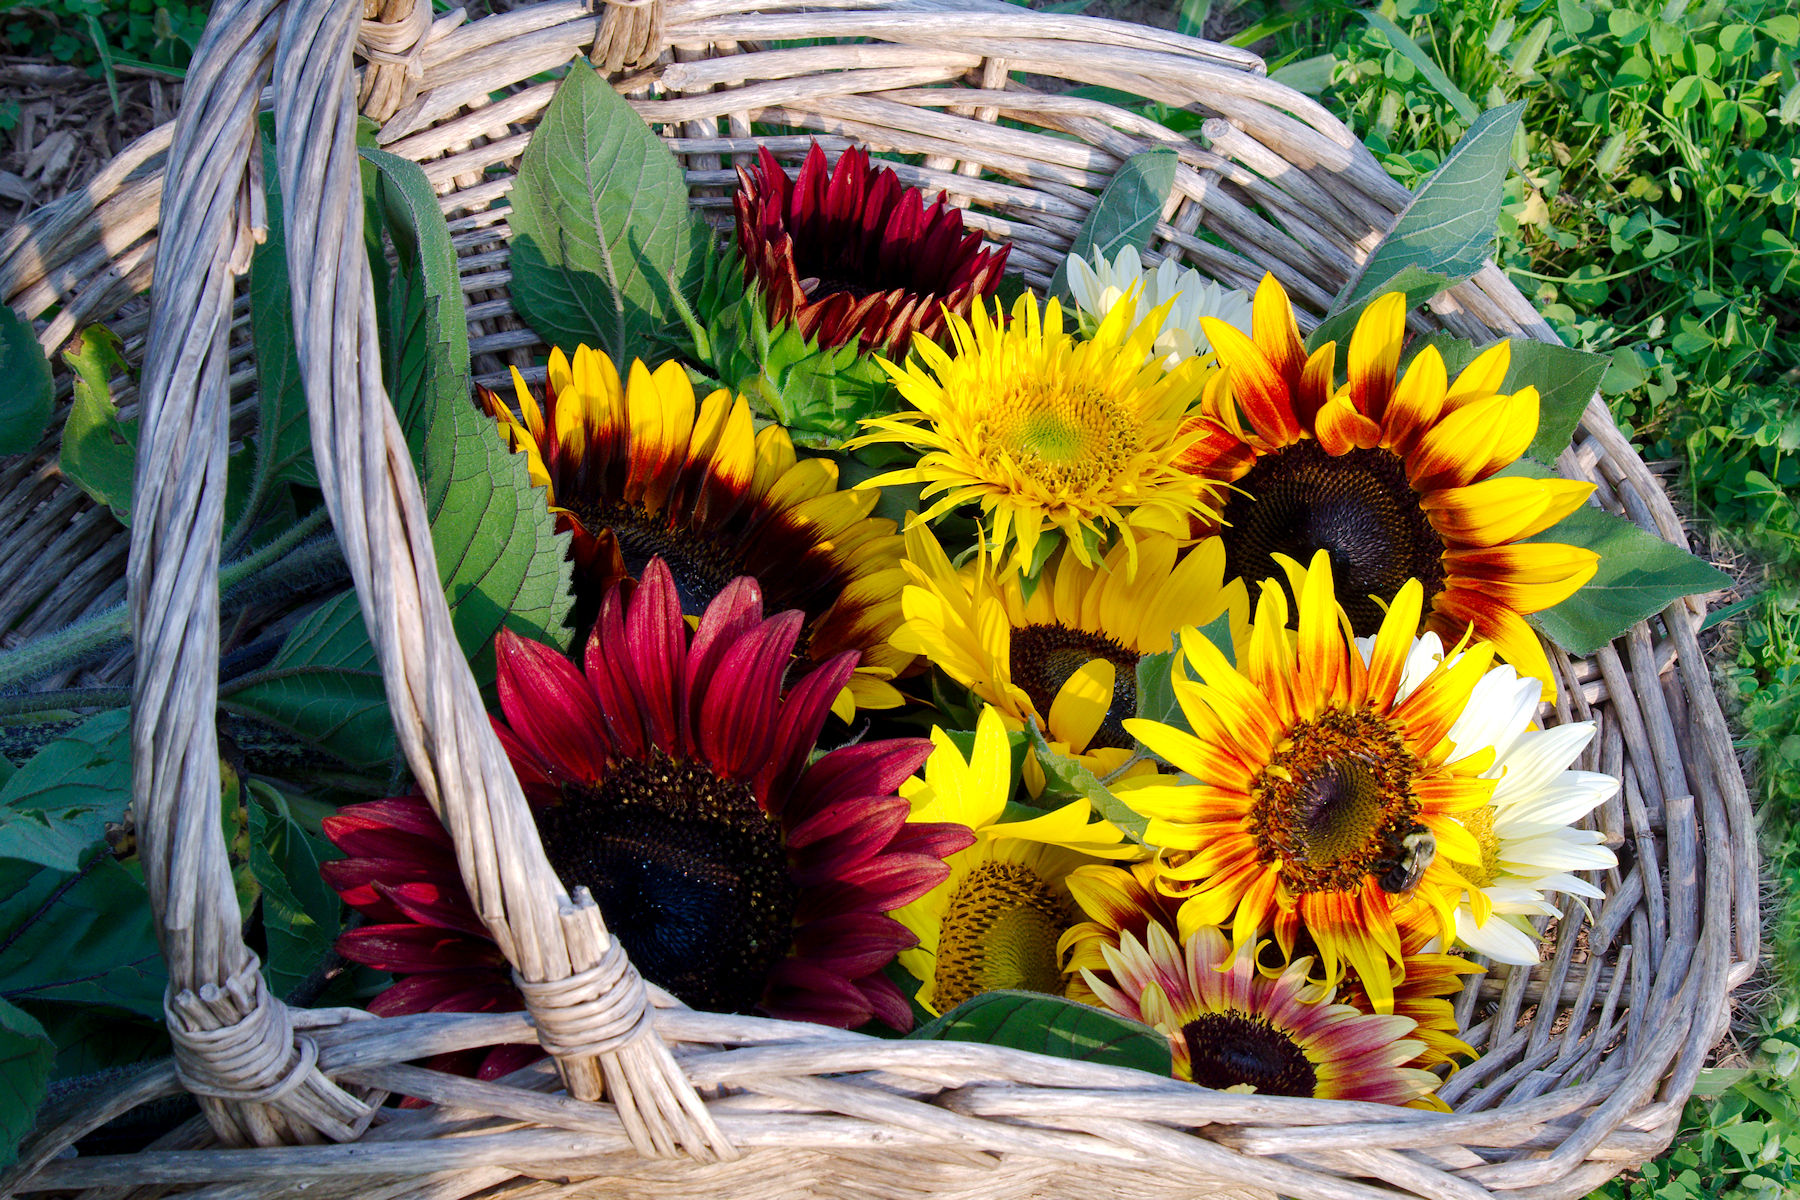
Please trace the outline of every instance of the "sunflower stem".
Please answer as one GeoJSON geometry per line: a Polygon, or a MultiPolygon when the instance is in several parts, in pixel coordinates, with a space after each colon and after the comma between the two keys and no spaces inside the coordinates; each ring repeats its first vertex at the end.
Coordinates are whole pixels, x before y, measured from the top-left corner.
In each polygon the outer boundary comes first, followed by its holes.
{"type": "Polygon", "coordinates": [[[15,693],[0,696],[0,718],[68,709],[94,709],[123,707],[129,703],[131,690],[127,687],[78,687],[51,691],[15,693]]]}
{"type": "MultiPolygon", "coordinates": [[[[129,635],[129,611],[124,603],[47,634],[13,650],[0,653],[0,688],[27,682],[75,664],[129,635]]],[[[278,563],[303,571],[314,569],[317,554],[290,554],[303,542],[325,525],[328,516],[322,507],[262,547],[222,567],[217,575],[221,594],[226,593],[249,578],[278,563]]]]}
{"type": "Polygon", "coordinates": [[[1134,749],[1130,757],[1122,763],[1119,767],[1100,778],[1101,784],[1110,788],[1114,782],[1124,777],[1134,766],[1151,760],[1150,756],[1143,754],[1140,750],[1134,749]]]}

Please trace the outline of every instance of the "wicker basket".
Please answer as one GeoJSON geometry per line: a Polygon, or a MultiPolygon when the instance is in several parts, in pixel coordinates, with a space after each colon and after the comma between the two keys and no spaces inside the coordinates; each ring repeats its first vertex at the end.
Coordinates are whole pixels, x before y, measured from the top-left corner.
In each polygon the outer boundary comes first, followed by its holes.
{"type": "MultiPolygon", "coordinates": [[[[1142,147],[1174,145],[1182,165],[1152,248],[1243,288],[1273,270],[1312,322],[1409,197],[1320,105],[1273,82],[1247,52],[1120,22],[1030,12],[993,0],[634,0],[591,13],[580,0],[555,0],[466,24],[396,0],[221,0],[190,74],[181,119],[140,139],[87,188],[14,230],[0,250],[0,292],[57,348],[86,321],[108,320],[141,362],[141,450],[129,554],[113,519],[56,478],[49,445],[0,472],[0,624],[14,645],[75,614],[102,614],[127,592],[136,655],[99,663],[81,682],[132,682],[135,822],[172,981],[165,1005],[177,1055],[114,1089],[52,1107],[0,1190],[152,1195],[183,1185],[208,1198],[548,1196],[1285,1196],[1312,1200],[1574,1198],[1664,1147],[1758,951],[1756,848],[1748,798],[1696,636],[1705,607],[1683,600],[1586,661],[1551,655],[1564,684],[1552,720],[1595,719],[1600,730],[1581,764],[1625,781],[1595,821],[1635,853],[1599,903],[1560,924],[1547,962],[1470,982],[1456,1009],[1481,1057],[1442,1088],[1453,1115],[1329,1101],[1223,1094],[1125,1071],[979,1045],[882,1041],[820,1027],[687,1011],[639,982],[584,893],[572,902],[552,873],[450,629],[413,467],[381,383],[353,143],[358,106],[379,121],[386,148],[425,165],[459,248],[477,377],[494,384],[545,350],[508,306],[505,195],[531,127],[555,88],[530,77],[589,52],[686,163],[695,207],[728,214],[733,160],[760,143],[792,161],[807,136],[754,137],[752,119],[911,157],[902,181],[951,192],[976,227],[1013,241],[1010,266],[1041,287],[1113,168],[1142,147]],[[372,630],[406,761],[454,834],[469,891],[528,993],[530,1016],[293,1012],[269,996],[241,935],[217,810],[218,560],[226,448],[253,385],[241,275],[262,213],[256,118],[270,74],[295,314],[321,485],[372,630]],[[205,1115],[131,1158],[64,1157],[69,1142],[125,1110],[186,1088],[205,1115]],[[403,1065],[451,1048],[537,1039],[556,1057],[498,1084],[403,1065]],[[1120,107],[1020,84],[1020,74],[1116,88],[1209,117],[1193,142],[1120,107]],[[372,1116],[385,1093],[429,1099],[432,1107],[372,1116]]],[[[1557,469],[1598,485],[1597,502],[1678,544],[1685,536],[1665,493],[1597,401],[1557,469]]],[[[1491,264],[1416,321],[1473,338],[1552,333],[1491,264]]]]}

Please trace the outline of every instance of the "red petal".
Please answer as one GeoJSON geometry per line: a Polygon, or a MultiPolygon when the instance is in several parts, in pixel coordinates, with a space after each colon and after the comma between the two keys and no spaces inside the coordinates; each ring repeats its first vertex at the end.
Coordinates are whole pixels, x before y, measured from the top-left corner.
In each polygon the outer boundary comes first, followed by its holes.
{"type": "Polygon", "coordinates": [[[586,782],[603,779],[609,750],[602,735],[603,719],[586,680],[574,664],[554,649],[529,640],[502,628],[496,638],[497,690],[508,724],[524,745],[537,755],[550,775],[586,782]]]}
{"type": "Polygon", "coordinates": [[[788,958],[774,966],[760,1007],[774,1018],[805,1021],[842,1028],[853,1028],[867,1022],[874,1013],[861,990],[840,974],[800,960],[788,958]]]}
{"type": "Polygon", "coordinates": [[[794,933],[794,953],[796,957],[853,978],[882,970],[901,951],[917,944],[917,936],[898,921],[884,914],[862,912],[835,915],[800,927],[794,933]]]}
{"type": "Polygon", "coordinates": [[[345,932],[338,938],[337,949],[345,958],[379,969],[401,973],[436,972],[474,968],[505,968],[508,964],[496,945],[458,932],[411,924],[362,926],[345,932]]]}
{"type": "Polygon", "coordinates": [[[411,921],[441,929],[456,931],[484,939],[491,935],[474,910],[472,900],[458,878],[453,884],[435,880],[399,882],[378,882],[373,885],[376,892],[395,906],[411,921]]]}
{"type": "Polygon", "coordinates": [[[803,621],[803,614],[791,610],[767,620],[728,649],[700,700],[700,725],[696,734],[706,761],[726,778],[749,780],[770,759],[782,679],[803,621]]]}
{"type": "Polygon", "coordinates": [[[804,769],[821,733],[832,704],[850,678],[859,659],[858,651],[845,651],[806,675],[789,692],[782,706],[774,737],[773,749],[767,764],[758,775],[754,787],[766,810],[779,818],[789,789],[804,769]]]}
{"type": "Polygon", "coordinates": [[[872,1007],[874,1017],[898,1032],[909,1033],[913,1026],[913,1014],[910,1004],[897,986],[882,973],[873,973],[853,981],[872,1007]]]}
{"type": "Polygon", "coordinates": [[[380,893],[374,885],[440,881],[447,876],[454,878],[457,867],[453,858],[353,858],[320,863],[320,873],[322,878],[345,902],[380,923],[401,922],[407,920],[406,914],[380,893]]]}
{"type": "Polygon", "coordinates": [[[794,852],[791,873],[794,883],[803,888],[842,878],[884,851],[901,825],[905,824],[910,804],[900,797],[872,798],[834,805],[807,822],[805,829],[806,843],[794,852]],[[837,825],[836,830],[824,831],[824,826],[837,825]]]}
{"type": "Polygon", "coordinates": [[[786,816],[792,824],[802,821],[812,813],[839,800],[862,796],[893,794],[901,782],[913,774],[931,753],[934,745],[927,739],[886,739],[879,741],[859,743],[831,751],[810,765],[791,793],[786,816]]]}
{"type": "Polygon", "coordinates": [[[621,584],[607,592],[585,650],[584,674],[598,705],[606,731],[614,746],[627,757],[642,758],[649,746],[639,714],[639,702],[631,683],[624,620],[625,603],[621,584]]]}
{"type": "Polygon", "coordinates": [[[339,849],[352,856],[407,858],[421,852],[420,842],[450,849],[451,837],[423,797],[407,796],[365,802],[347,806],[322,820],[323,833],[339,849]]]}
{"type": "Polygon", "coordinates": [[[674,581],[665,561],[658,556],[649,562],[632,600],[625,624],[627,647],[634,670],[635,691],[641,699],[641,713],[654,745],[672,754],[680,748],[683,724],[678,711],[681,684],[685,677],[687,631],[674,581]]]}

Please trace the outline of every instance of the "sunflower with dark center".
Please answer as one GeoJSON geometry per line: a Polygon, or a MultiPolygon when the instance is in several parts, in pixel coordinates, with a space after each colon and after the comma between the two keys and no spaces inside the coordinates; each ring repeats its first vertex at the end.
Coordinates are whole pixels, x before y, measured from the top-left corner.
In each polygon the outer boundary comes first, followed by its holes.
{"type": "MultiPolygon", "coordinates": [[[[1138,712],[1137,667],[1141,656],[1170,650],[1174,633],[1184,626],[1205,626],[1223,616],[1236,637],[1247,636],[1249,605],[1242,581],[1224,582],[1224,550],[1216,537],[1184,551],[1166,535],[1145,535],[1138,542],[1136,572],[1129,571],[1129,552],[1120,545],[1096,562],[1084,564],[1065,545],[1028,585],[1018,570],[979,555],[966,568],[955,568],[930,530],[921,525],[907,531],[904,567],[910,581],[900,596],[905,620],[892,637],[895,646],[928,659],[953,680],[999,710],[1011,730],[1036,721],[1053,750],[1074,756],[1099,776],[1123,768],[1135,747],[1122,722],[1138,712]]],[[[1035,794],[1043,785],[1042,769],[1033,756],[1027,760],[1026,779],[1035,794]]],[[[1133,771],[1150,772],[1147,762],[1133,771]]]]}
{"type": "MultiPolygon", "coordinates": [[[[877,1018],[902,1031],[911,1025],[910,1007],[882,970],[915,936],[890,914],[938,886],[950,873],[943,859],[969,845],[974,835],[961,825],[908,821],[910,805],[895,791],[932,750],[922,739],[861,742],[812,757],[828,709],[854,668],[855,654],[840,653],[784,690],[783,681],[804,617],[794,610],[765,619],[755,580],[741,578],[725,586],[690,634],[668,566],[653,558],[628,604],[617,587],[607,595],[581,670],[555,651],[503,631],[497,643],[498,690],[505,721],[494,724],[534,811],[548,858],[568,889],[586,887],[641,974],[692,1006],[855,1027],[877,1018]]],[[[353,857],[325,867],[327,881],[374,921],[339,938],[344,957],[403,976],[376,1004],[386,1012],[519,1007],[501,958],[463,890],[447,840],[421,799],[350,807],[326,822],[327,834],[353,857]]]]}
{"type": "Polygon", "coordinates": [[[922,777],[901,784],[901,793],[911,805],[909,820],[923,823],[949,822],[972,832],[974,844],[948,857],[949,876],[936,887],[894,914],[919,939],[916,947],[900,952],[899,964],[921,982],[915,1001],[937,1015],[985,992],[1004,989],[1062,994],[1066,981],[1057,950],[1059,940],[1079,916],[1066,882],[1071,873],[1086,864],[1139,857],[1145,852],[1112,823],[1095,819],[1089,801],[1080,798],[1051,812],[1022,821],[1001,820],[1017,782],[1005,725],[992,707],[982,709],[968,758],[941,728],[931,733],[935,747],[922,777]]]}
{"type": "Polygon", "coordinates": [[[1331,989],[1308,983],[1309,959],[1297,959],[1275,978],[1263,977],[1247,954],[1233,957],[1233,946],[1217,927],[1199,926],[1180,945],[1161,923],[1150,923],[1143,941],[1130,931],[1100,949],[1110,980],[1089,969],[1084,978],[1103,1007],[1153,1027],[1170,1039],[1174,1075],[1208,1088],[1283,1096],[1351,1100],[1442,1109],[1432,1094],[1440,1081],[1430,1072],[1405,1065],[1421,1056],[1412,1018],[1396,1015],[1372,1015],[1333,1001],[1331,989]]]}
{"type": "Polygon", "coordinates": [[[975,299],[992,295],[1001,280],[1009,246],[984,250],[984,235],[964,228],[962,211],[940,197],[927,207],[920,189],[903,187],[893,169],[874,167],[866,150],[849,147],[831,168],[816,141],[792,183],[770,150],[761,147],[755,167],[738,167],[740,186],[734,198],[738,245],[748,285],[759,288],[770,324],[793,323],[803,335],[828,349],[857,341],[863,351],[903,358],[915,333],[937,342],[944,336],[945,311],[966,318],[975,299]]]}
{"type": "Polygon", "coordinates": [[[1191,732],[1149,720],[1128,719],[1126,729],[1186,777],[1126,780],[1119,797],[1150,820],[1146,838],[1167,851],[1158,862],[1158,888],[1181,898],[1180,927],[1227,924],[1244,953],[1272,929],[1282,954],[1291,959],[1303,930],[1316,946],[1328,985],[1355,970],[1378,1013],[1394,1011],[1393,966],[1405,967],[1398,920],[1424,922],[1444,946],[1455,936],[1455,907],[1471,886],[1462,871],[1481,861],[1481,846],[1460,819],[1486,806],[1495,782],[1481,775],[1494,760],[1492,745],[1453,743],[1449,735],[1492,662],[1492,648],[1478,643],[1426,665],[1414,654],[1424,590],[1415,580],[1400,588],[1375,639],[1360,648],[1335,597],[1330,556],[1321,550],[1306,571],[1293,564],[1290,585],[1300,596],[1297,636],[1289,630],[1287,591],[1273,579],[1264,584],[1246,650],[1235,664],[1195,630],[1183,630],[1182,648],[1199,681],[1177,674],[1173,690],[1191,732]],[[1396,848],[1415,830],[1430,833],[1437,847],[1409,891],[1387,891],[1396,848]]]}
{"type": "Polygon", "coordinates": [[[1586,501],[1593,484],[1499,473],[1523,456],[1538,433],[1540,396],[1533,387],[1502,395],[1511,349],[1502,341],[1479,356],[1452,381],[1436,347],[1424,347],[1401,376],[1398,366],[1405,334],[1405,297],[1387,295],[1368,305],[1349,342],[1346,385],[1334,387],[1335,342],[1305,354],[1286,292],[1268,275],[1255,297],[1252,337],[1209,317],[1201,320],[1225,370],[1207,386],[1199,438],[1186,451],[1183,465],[1204,479],[1233,485],[1217,527],[1226,542],[1229,575],[1255,580],[1279,576],[1277,555],[1303,562],[1322,549],[1330,554],[1345,610],[1359,636],[1380,628],[1385,606],[1409,579],[1419,580],[1425,595],[1422,626],[1453,642],[1469,628],[1553,695],[1553,681],[1542,645],[1523,617],[1564,601],[1594,575],[1599,556],[1583,547],[1526,540],[1550,528],[1586,501]]]}
{"type": "Polygon", "coordinates": [[[902,702],[890,680],[913,660],[887,641],[899,620],[901,538],[893,521],[870,516],[879,493],[837,490],[838,464],[827,458],[797,459],[789,434],[774,425],[756,433],[747,403],[719,389],[698,403],[684,370],[672,361],[652,371],[636,361],[623,382],[605,354],[580,346],[572,364],[558,349],[552,352],[542,407],[515,371],[518,415],[485,389],[481,398],[515,451],[526,454],[532,482],[548,489],[551,510],[573,535],[577,629],[588,630],[608,589],[660,556],[671,571],[684,614],[696,617],[739,575],[756,578],[772,610],[797,609],[805,618],[797,646],[803,665],[818,665],[848,650],[859,654],[858,666],[836,708],[846,720],[856,708],[889,708],[902,702]]]}
{"type": "MultiPolygon", "coordinates": [[[[1146,943],[1151,926],[1158,926],[1179,943],[1181,899],[1159,888],[1157,863],[1146,861],[1132,864],[1084,866],[1071,873],[1066,883],[1085,919],[1065,932],[1058,947],[1066,970],[1076,973],[1067,995],[1088,1003],[1099,1003],[1082,971],[1116,986],[1105,952],[1118,949],[1125,935],[1146,943]]],[[[1394,1015],[1411,1018],[1418,1024],[1409,1036],[1421,1045],[1418,1056],[1403,1065],[1425,1069],[1474,1057],[1474,1051],[1462,1041],[1451,998],[1463,989],[1463,977],[1484,970],[1469,959],[1436,950],[1425,932],[1402,928],[1402,963],[1390,964],[1394,1015]]],[[[1266,979],[1278,979],[1301,957],[1316,965],[1317,949],[1304,929],[1300,931],[1292,960],[1270,939],[1257,946],[1256,967],[1266,979]]],[[[1347,972],[1337,990],[1336,1001],[1368,1014],[1376,1011],[1355,972],[1347,972]]]]}

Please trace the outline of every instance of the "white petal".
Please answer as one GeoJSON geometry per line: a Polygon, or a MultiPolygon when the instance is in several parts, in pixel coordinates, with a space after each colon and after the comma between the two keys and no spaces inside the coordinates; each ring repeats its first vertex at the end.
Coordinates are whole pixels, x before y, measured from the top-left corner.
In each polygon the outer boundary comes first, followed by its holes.
{"type": "Polygon", "coordinates": [[[1522,843],[1502,847],[1501,860],[1503,867],[1511,868],[1514,864],[1564,870],[1588,870],[1612,868],[1618,864],[1614,852],[1604,846],[1594,845],[1586,846],[1574,844],[1564,839],[1534,838],[1522,843]]]}
{"type": "Polygon", "coordinates": [[[1484,926],[1476,926],[1472,913],[1460,906],[1455,913],[1457,938],[1469,947],[1497,961],[1517,965],[1536,964],[1539,960],[1536,938],[1522,931],[1503,917],[1492,915],[1484,926]]]}
{"type": "Polygon", "coordinates": [[[1594,899],[1604,899],[1606,893],[1598,887],[1571,874],[1561,873],[1543,877],[1537,881],[1537,886],[1546,892],[1557,892],[1594,899]]]}
{"type": "Polygon", "coordinates": [[[1581,819],[1616,792],[1617,781],[1605,776],[1584,772],[1564,772],[1534,794],[1504,798],[1496,801],[1495,832],[1516,824],[1569,825],[1581,819]]]}
{"type": "Polygon", "coordinates": [[[1582,722],[1522,733],[1504,758],[1504,772],[1495,788],[1494,803],[1500,804],[1507,800],[1527,796],[1546,785],[1574,761],[1594,736],[1595,728],[1592,723],[1582,722]]]}

